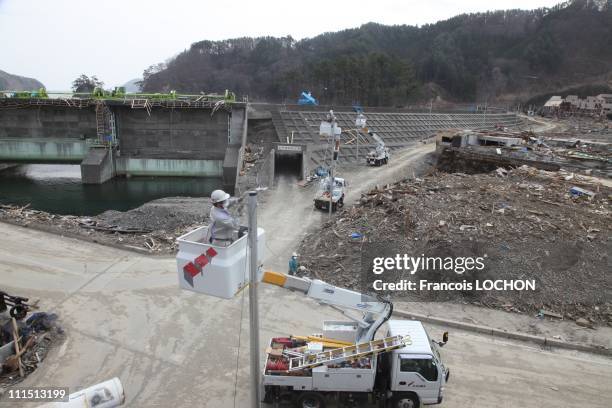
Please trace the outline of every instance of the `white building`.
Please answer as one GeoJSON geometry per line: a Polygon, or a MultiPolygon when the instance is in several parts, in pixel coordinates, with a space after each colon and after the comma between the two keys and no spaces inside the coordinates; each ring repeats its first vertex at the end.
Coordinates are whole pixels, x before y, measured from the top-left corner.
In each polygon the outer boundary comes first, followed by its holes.
{"type": "Polygon", "coordinates": [[[584,99],[579,98],[577,95],[569,95],[564,98],[561,96],[552,96],[544,105],[543,112],[548,113],[572,112],[586,114],[608,114],[612,112],[612,94],[601,94],[596,96],[588,96],[584,99]]]}
{"type": "Polygon", "coordinates": [[[600,109],[601,105],[596,96],[588,96],[584,99],[583,99],[581,104],[580,109],[585,110],[591,111],[598,110],[600,109]]]}
{"type": "Polygon", "coordinates": [[[572,108],[578,108],[580,107],[581,99],[576,95],[569,95],[565,98],[565,102],[569,103],[570,104],[572,108]]]}
{"type": "Polygon", "coordinates": [[[603,112],[603,113],[607,114],[612,112],[612,94],[601,94],[596,97],[599,104],[601,104],[601,108],[603,112]]]}
{"type": "Polygon", "coordinates": [[[545,108],[552,109],[560,107],[561,103],[565,102],[561,96],[552,96],[544,105],[545,108]]]}

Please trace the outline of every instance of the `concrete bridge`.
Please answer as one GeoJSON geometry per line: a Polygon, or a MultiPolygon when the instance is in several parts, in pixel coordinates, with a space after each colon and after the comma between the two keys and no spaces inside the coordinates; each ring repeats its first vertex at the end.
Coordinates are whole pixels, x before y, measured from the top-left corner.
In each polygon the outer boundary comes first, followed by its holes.
{"type": "Polygon", "coordinates": [[[91,184],[102,183],[117,175],[134,176],[188,176],[223,177],[226,187],[233,187],[236,176],[240,147],[246,136],[246,106],[241,103],[227,103],[223,101],[184,101],[170,100],[153,102],[146,100],[107,101],[90,99],[21,99],[6,98],[0,100],[0,161],[28,163],[76,163],[81,165],[82,182],[91,184]]]}

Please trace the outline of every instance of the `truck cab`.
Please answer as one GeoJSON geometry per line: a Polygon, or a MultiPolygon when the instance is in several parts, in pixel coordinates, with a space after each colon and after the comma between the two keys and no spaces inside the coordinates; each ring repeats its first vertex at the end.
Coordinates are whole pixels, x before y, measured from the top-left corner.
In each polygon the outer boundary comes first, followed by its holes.
{"type": "Polygon", "coordinates": [[[421,322],[409,320],[389,320],[388,325],[388,336],[401,335],[409,335],[412,340],[411,344],[386,354],[384,358],[388,359],[387,363],[389,370],[388,386],[393,395],[392,402],[392,407],[415,408],[421,405],[427,405],[438,404],[442,402],[444,389],[449,376],[449,372],[442,362],[438,348],[438,344],[430,339],[421,322]]]}

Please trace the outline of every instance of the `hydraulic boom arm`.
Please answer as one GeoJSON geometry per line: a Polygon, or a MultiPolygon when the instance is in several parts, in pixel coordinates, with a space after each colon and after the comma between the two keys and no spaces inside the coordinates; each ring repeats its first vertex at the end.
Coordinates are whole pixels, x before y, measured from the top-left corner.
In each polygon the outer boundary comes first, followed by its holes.
{"type": "Polygon", "coordinates": [[[361,312],[362,318],[356,318],[348,314],[346,315],[358,323],[359,327],[356,338],[356,342],[372,341],[379,327],[390,317],[393,310],[392,303],[382,298],[377,298],[347,289],[338,287],[319,280],[314,280],[273,272],[265,272],[263,278],[263,282],[302,292],[307,296],[317,301],[343,309],[361,312]]]}

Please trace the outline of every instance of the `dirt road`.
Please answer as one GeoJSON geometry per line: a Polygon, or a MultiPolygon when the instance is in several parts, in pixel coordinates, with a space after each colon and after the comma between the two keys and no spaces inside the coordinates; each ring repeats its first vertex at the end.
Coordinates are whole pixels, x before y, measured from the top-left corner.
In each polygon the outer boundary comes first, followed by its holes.
{"type": "Polygon", "coordinates": [[[566,131],[568,126],[558,121],[552,120],[545,118],[532,116],[520,115],[527,123],[525,127],[527,130],[531,130],[537,133],[558,132],[566,131]]]}
{"type": "MultiPolygon", "coordinates": [[[[317,186],[301,187],[297,185],[298,178],[294,176],[279,175],[276,180],[275,186],[263,195],[263,202],[259,211],[258,223],[266,230],[268,251],[265,262],[267,268],[282,272],[286,272],[288,260],[292,252],[296,250],[304,235],[314,227],[325,221],[329,215],[325,212],[314,208],[313,200],[317,186]]],[[[424,167],[423,158],[435,150],[435,144],[418,144],[398,152],[392,156],[389,164],[381,167],[370,167],[365,165],[354,165],[338,168],[336,175],[344,178],[348,181],[349,187],[346,204],[350,205],[353,201],[360,198],[360,194],[379,184],[384,184],[419,173],[420,169],[424,167]]]]}

